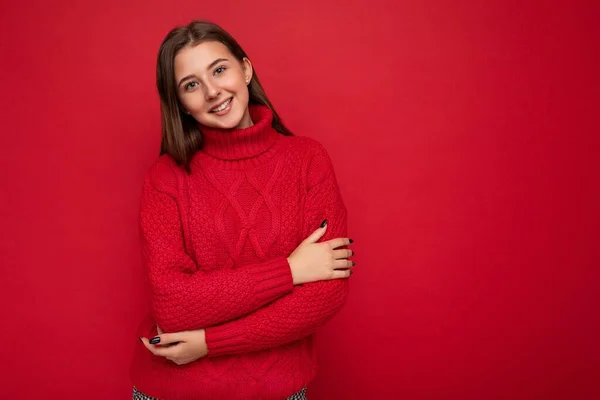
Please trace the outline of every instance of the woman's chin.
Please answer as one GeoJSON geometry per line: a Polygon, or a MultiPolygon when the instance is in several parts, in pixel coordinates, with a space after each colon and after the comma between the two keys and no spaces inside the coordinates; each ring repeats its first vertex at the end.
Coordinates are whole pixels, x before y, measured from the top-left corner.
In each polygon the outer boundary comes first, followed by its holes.
{"type": "Polygon", "coordinates": [[[226,130],[231,129],[239,129],[240,125],[242,125],[244,114],[237,116],[232,113],[225,116],[216,116],[210,115],[211,118],[207,118],[203,125],[214,128],[226,130]]]}
{"type": "Polygon", "coordinates": [[[201,121],[199,121],[200,124],[207,127],[215,129],[221,129],[225,130],[234,128],[239,124],[234,121],[226,120],[222,119],[208,118],[209,119],[204,119],[201,121]]]}

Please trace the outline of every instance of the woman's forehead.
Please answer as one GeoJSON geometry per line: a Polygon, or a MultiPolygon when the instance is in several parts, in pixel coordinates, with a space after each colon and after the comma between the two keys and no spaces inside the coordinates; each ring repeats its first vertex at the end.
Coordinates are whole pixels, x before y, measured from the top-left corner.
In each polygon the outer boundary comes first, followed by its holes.
{"type": "Polygon", "coordinates": [[[214,41],[206,41],[194,46],[187,46],[181,49],[175,58],[175,70],[188,68],[205,70],[207,67],[217,59],[221,58],[231,60],[232,55],[227,47],[223,43],[214,41]]]}

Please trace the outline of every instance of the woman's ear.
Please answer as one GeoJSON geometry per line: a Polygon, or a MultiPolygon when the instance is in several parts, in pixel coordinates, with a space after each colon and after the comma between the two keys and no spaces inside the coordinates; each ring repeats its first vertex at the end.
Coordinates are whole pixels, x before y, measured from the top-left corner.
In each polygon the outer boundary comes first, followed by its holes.
{"type": "Polygon", "coordinates": [[[252,78],[253,74],[253,70],[251,61],[246,57],[245,56],[242,62],[245,79],[246,84],[249,84],[252,78]]]}

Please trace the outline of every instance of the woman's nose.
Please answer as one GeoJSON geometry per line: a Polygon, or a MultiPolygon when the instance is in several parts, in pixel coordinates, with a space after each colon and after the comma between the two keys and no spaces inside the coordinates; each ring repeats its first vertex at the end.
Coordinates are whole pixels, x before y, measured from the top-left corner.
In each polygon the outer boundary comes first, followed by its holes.
{"type": "Polygon", "coordinates": [[[219,93],[219,88],[215,85],[211,83],[207,83],[205,86],[205,98],[208,100],[218,97],[219,93]]]}

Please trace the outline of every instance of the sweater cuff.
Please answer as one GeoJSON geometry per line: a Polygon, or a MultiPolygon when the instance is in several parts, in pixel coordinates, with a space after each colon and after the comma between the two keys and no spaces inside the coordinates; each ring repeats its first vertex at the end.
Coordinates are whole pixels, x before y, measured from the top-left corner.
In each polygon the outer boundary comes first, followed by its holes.
{"type": "Polygon", "coordinates": [[[251,346],[249,342],[245,337],[242,329],[238,329],[236,321],[233,321],[222,325],[210,327],[205,329],[205,339],[208,351],[208,357],[211,357],[250,351],[249,350],[251,346]]]}
{"type": "Polygon", "coordinates": [[[283,296],[292,292],[294,288],[290,265],[286,257],[280,257],[273,260],[251,266],[248,269],[256,285],[254,288],[255,295],[260,304],[266,304],[283,296]]]}

